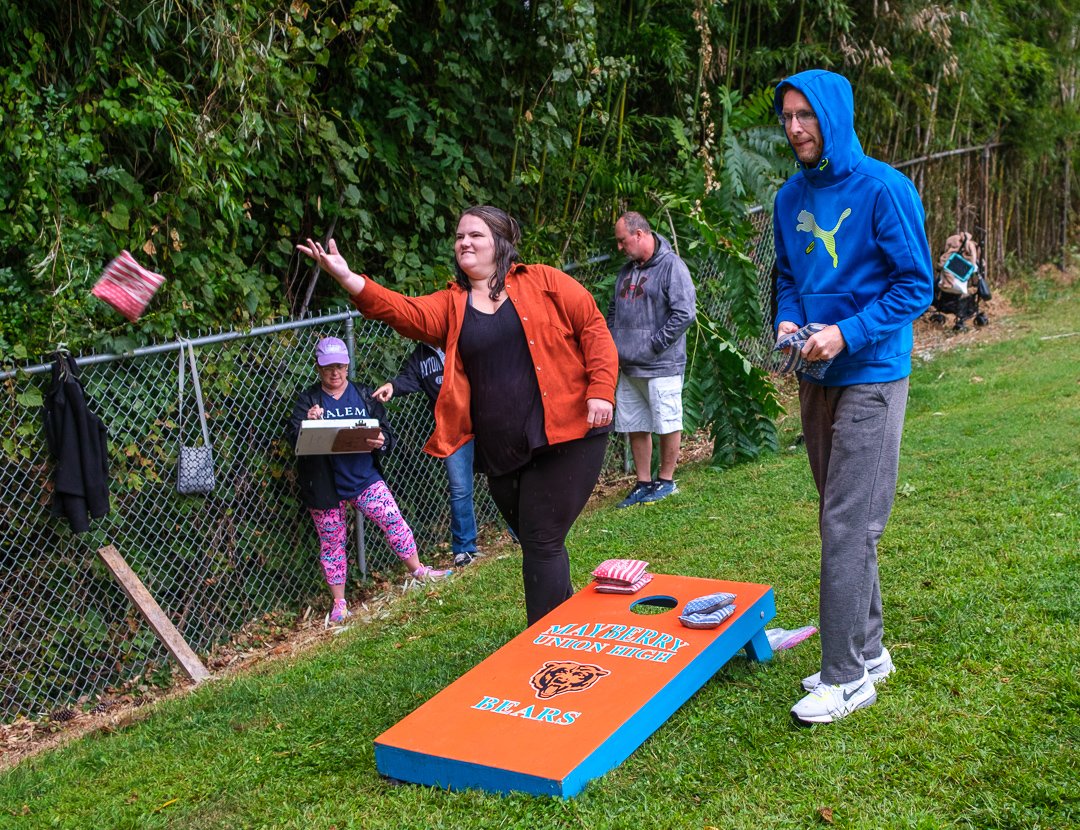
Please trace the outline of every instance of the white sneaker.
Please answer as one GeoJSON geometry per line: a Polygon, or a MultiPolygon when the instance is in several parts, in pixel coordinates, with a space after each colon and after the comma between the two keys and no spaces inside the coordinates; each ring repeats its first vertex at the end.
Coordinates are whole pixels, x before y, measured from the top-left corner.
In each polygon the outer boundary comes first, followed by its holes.
{"type": "MultiPolygon", "coordinates": [[[[887,647],[883,649],[878,658],[865,661],[865,668],[871,680],[875,685],[883,682],[896,670],[887,647]]],[[[804,690],[811,691],[821,682],[820,671],[803,679],[801,683],[804,690]]]]}
{"type": "Polygon", "coordinates": [[[791,710],[791,715],[796,721],[804,724],[823,723],[831,723],[844,717],[857,709],[866,707],[876,702],[876,690],[866,670],[861,678],[845,684],[829,685],[822,683],[797,703],[791,710]]]}

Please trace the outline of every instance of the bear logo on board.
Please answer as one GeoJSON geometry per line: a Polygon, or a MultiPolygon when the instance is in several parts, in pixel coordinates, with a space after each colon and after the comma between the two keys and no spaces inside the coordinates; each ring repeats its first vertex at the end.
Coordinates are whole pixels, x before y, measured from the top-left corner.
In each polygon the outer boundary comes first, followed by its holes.
{"type": "Polygon", "coordinates": [[[530,679],[530,684],[536,691],[537,698],[545,700],[564,693],[585,691],[593,686],[600,678],[610,675],[610,671],[592,664],[584,664],[568,661],[547,661],[530,679]]]}

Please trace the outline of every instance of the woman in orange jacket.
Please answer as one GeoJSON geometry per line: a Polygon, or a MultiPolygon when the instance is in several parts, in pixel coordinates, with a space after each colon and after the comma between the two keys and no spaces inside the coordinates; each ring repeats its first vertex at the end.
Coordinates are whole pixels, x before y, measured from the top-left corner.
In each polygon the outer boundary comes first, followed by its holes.
{"type": "Polygon", "coordinates": [[[406,297],[352,271],[332,239],[325,247],[309,239],[297,248],[335,278],[365,317],[382,320],[403,335],[442,348],[446,356],[445,375],[435,411],[436,427],[425,448],[432,456],[445,457],[475,437],[476,467],[487,475],[494,502],[522,545],[527,621],[533,624],[572,594],[565,537],[597,483],[611,427],[618,357],[606,323],[588,290],[556,268],[518,263],[519,227],[513,218],[493,206],[468,208],[459,218],[455,244],[457,280],[447,288],[421,297],[406,297]]]}

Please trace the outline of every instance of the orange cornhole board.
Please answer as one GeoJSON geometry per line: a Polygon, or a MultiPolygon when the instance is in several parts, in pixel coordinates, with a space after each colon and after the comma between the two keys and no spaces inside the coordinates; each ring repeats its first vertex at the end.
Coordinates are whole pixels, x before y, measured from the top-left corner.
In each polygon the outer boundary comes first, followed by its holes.
{"type": "Polygon", "coordinates": [[[501,793],[521,791],[538,795],[574,796],[590,781],[620,764],[741,648],[753,659],[765,661],[773,655],[763,628],[775,615],[773,591],[765,585],[655,574],[655,578],[635,595],[604,594],[586,587],[378,737],[374,743],[377,771],[397,780],[454,789],[475,788],[501,793]],[[735,593],[736,611],[715,630],[687,629],[678,620],[679,611],[690,599],[717,592],[735,593]],[[663,605],[674,603],[665,613],[640,614],[632,610],[633,604],[663,605]]]}

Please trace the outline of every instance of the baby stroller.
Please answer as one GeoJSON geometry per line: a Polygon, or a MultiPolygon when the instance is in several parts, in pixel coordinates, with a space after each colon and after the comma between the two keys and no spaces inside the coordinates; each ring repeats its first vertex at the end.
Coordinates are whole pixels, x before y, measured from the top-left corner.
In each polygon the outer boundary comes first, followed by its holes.
{"type": "Polygon", "coordinates": [[[979,302],[991,300],[991,293],[983,275],[983,266],[980,247],[969,233],[962,231],[947,238],[944,251],[939,259],[939,274],[936,282],[929,320],[935,323],[944,323],[948,314],[954,315],[954,331],[960,332],[966,330],[966,321],[972,318],[976,326],[985,326],[989,322],[986,314],[979,309],[979,302]]]}

